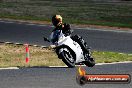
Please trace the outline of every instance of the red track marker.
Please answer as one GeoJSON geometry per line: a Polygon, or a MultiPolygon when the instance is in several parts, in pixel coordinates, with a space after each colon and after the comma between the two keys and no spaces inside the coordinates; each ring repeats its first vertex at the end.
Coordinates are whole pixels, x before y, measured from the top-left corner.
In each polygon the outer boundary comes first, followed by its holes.
{"type": "Polygon", "coordinates": [[[27,44],[25,44],[26,52],[26,63],[30,62],[29,61],[29,45],[27,44]]]}

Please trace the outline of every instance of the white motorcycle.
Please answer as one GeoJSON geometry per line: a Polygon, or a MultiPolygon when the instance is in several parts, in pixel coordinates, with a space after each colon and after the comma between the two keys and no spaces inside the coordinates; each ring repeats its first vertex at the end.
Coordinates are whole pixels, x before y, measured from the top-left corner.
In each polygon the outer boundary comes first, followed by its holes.
{"type": "Polygon", "coordinates": [[[70,35],[68,36],[64,36],[66,35],[62,33],[62,30],[60,30],[56,32],[52,32],[50,38],[51,38],[50,40],[46,38],[44,38],[44,40],[50,42],[55,43],[53,44],[57,47],[54,48],[56,53],[57,54],[59,59],[63,59],[62,60],[67,66],[71,68],[76,66],[74,65],[76,64],[84,64],[89,67],[93,67],[95,64],[95,63],[94,59],[90,57],[90,50],[89,48],[89,52],[85,52],[79,44],[79,43],[73,40],[70,35]]]}

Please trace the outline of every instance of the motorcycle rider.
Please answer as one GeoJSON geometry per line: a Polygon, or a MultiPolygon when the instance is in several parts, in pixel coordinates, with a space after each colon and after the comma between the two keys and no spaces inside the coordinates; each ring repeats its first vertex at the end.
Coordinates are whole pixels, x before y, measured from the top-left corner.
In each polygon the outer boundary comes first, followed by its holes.
{"type": "Polygon", "coordinates": [[[53,35],[54,37],[55,38],[51,39],[51,41],[54,45],[56,40],[57,41],[58,40],[58,36],[61,29],[62,31],[62,33],[66,36],[70,35],[71,34],[71,30],[70,25],[62,22],[62,17],[59,15],[54,15],[52,18],[52,23],[54,26],[55,27],[53,31],[51,32],[54,33],[53,35]]]}
{"type": "MultiPolygon", "coordinates": [[[[62,22],[62,18],[61,15],[54,15],[52,18],[52,23],[55,27],[53,31],[52,31],[54,38],[51,39],[51,42],[54,44],[56,44],[56,41],[58,41],[58,36],[60,32],[61,29],[62,31],[62,33],[66,36],[72,35],[70,34],[72,33],[71,30],[70,25],[62,22]]],[[[81,48],[86,52],[89,52],[89,49],[87,47],[86,42],[83,41],[85,40],[81,39],[83,38],[77,35],[73,36],[70,37],[74,40],[72,41],[74,41],[80,44],[81,48]]]]}

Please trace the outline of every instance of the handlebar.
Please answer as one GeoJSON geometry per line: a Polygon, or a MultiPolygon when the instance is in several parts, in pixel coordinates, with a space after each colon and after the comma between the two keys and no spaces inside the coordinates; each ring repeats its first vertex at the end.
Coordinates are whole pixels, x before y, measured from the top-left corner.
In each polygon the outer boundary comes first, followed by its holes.
{"type": "Polygon", "coordinates": [[[48,38],[44,37],[43,36],[44,41],[50,42],[50,40],[48,38]]]}

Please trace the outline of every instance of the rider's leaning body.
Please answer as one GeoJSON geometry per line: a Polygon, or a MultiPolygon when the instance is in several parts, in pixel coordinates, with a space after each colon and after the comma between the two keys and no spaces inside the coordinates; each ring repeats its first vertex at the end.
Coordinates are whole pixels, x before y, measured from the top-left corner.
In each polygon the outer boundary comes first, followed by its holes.
{"type": "MultiPolygon", "coordinates": [[[[52,35],[51,40],[52,44],[54,45],[58,45],[57,44],[59,37],[60,31],[62,31],[62,33],[66,36],[67,36],[71,35],[71,30],[70,25],[62,22],[62,17],[59,15],[54,15],[52,18],[52,23],[54,26],[55,27],[52,32],[51,37],[52,35]]],[[[88,49],[87,49],[84,41],[80,36],[76,35],[75,36],[71,36],[72,40],[79,43],[81,47],[81,48],[87,52],[89,52],[88,49]]],[[[56,46],[52,46],[54,47],[56,46]]]]}
{"type": "Polygon", "coordinates": [[[52,18],[52,22],[55,28],[53,30],[51,36],[52,36],[51,41],[53,44],[57,44],[56,43],[58,40],[58,36],[60,33],[61,30],[62,32],[65,36],[67,36],[71,34],[71,29],[69,24],[63,23],[62,22],[62,17],[59,15],[54,15],[52,18]]]}

